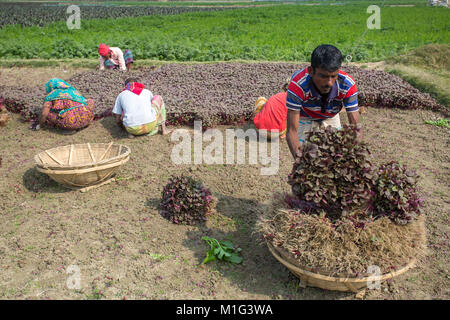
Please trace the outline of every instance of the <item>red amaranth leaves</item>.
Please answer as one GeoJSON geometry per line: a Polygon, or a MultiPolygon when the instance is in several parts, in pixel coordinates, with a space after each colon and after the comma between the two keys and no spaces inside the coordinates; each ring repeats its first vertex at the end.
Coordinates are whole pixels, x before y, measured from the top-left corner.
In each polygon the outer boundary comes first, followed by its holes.
{"type": "MultiPolygon", "coordinates": [[[[250,119],[256,99],[261,96],[269,97],[279,92],[286,78],[307,65],[284,63],[215,63],[213,64],[169,64],[156,68],[144,68],[127,73],[118,71],[91,71],[77,75],[68,80],[82,95],[95,100],[95,119],[99,119],[110,115],[117,96],[122,90],[124,80],[131,76],[136,77],[155,94],[161,95],[166,105],[168,123],[174,125],[192,125],[195,120],[202,120],[205,128],[221,124],[228,125],[238,124],[250,119]]],[[[427,109],[448,113],[444,106],[440,105],[428,94],[422,93],[397,76],[378,70],[367,70],[352,66],[345,66],[341,69],[354,78],[359,91],[359,105],[384,108],[427,109]]],[[[0,97],[5,97],[5,104],[10,112],[21,113],[25,120],[35,119],[41,110],[45,96],[44,83],[50,79],[44,79],[40,87],[0,86],[0,97]]]]}

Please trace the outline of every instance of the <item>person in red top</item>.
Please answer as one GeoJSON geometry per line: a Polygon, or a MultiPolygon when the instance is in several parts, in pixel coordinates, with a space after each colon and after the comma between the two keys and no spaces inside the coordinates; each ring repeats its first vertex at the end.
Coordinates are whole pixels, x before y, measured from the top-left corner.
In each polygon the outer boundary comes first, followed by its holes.
{"type": "Polygon", "coordinates": [[[272,96],[268,100],[263,97],[259,97],[255,105],[255,115],[253,122],[256,128],[261,131],[266,131],[269,138],[272,133],[276,132],[280,138],[286,138],[287,118],[287,110],[286,103],[287,93],[286,91],[288,83],[287,82],[283,88],[283,92],[278,93],[272,96]]]}

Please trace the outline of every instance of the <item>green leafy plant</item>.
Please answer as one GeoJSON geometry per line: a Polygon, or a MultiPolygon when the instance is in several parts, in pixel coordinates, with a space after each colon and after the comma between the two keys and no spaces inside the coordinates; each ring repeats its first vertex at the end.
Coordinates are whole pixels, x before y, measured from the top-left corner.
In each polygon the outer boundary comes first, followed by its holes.
{"type": "Polygon", "coordinates": [[[180,176],[172,176],[162,192],[162,200],[160,205],[162,215],[175,224],[185,224],[192,225],[199,221],[205,221],[210,214],[212,214],[217,201],[209,189],[206,188],[201,181],[195,180],[193,177],[182,175],[180,176]]]}
{"type": "Polygon", "coordinates": [[[425,120],[425,124],[429,124],[434,125],[439,127],[450,128],[450,120],[448,119],[441,118],[441,119],[433,121],[434,120],[425,120]]]}
{"type": "Polygon", "coordinates": [[[204,235],[201,239],[205,241],[210,245],[210,249],[207,253],[206,257],[201,264],[205,264],[209,262],[217,260],[217,259],[233,263],[233,264],[237,264],[241,263],[243,259],[238,255],[242,248],[235,248],[233,244],[230,240],[220,241],[216,239],[204,235]]]}

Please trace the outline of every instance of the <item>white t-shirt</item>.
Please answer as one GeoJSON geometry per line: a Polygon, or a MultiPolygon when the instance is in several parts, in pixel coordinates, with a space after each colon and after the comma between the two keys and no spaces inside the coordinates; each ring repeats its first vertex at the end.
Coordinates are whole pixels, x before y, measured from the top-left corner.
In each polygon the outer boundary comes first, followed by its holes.
{"type": "Polygon", "coordinates": [[[118,96],[116,100],[115,105],[112,111],[115,114],[120,114],[124,113],[123,120],[123,124],[128,127],[131,127],[150,123],[156,120],[156,112],[152,106],[151,107],[151,102],[153,97],[152,92],[147,89],[143,89],[139,96],[138,95],[128,90],[121,92],[118,96]]]}

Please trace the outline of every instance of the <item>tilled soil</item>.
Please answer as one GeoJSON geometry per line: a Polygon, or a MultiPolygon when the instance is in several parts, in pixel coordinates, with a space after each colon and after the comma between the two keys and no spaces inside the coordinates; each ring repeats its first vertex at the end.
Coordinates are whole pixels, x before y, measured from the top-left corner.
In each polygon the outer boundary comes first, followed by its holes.
{"type": "MultiPolygon", "coordinates": [[[[309,287],[303,288],[292,274],[272,256],[253,229],[258,215],[275,192],[289,191],[287,180],[293,161],[285,141],[280,142],[279,156],[280,162],[276,175],[261,176],[262,164],[196,165],[192,164],[176,165],[170,158],[176,142],[171,142],[171,135],[127,139],[126,134],[118,129],[110,116],[71,136],[64,136],[53,130],[32,131],[14,114],[7,126],[0,128],[0,146],[2,162],[0,172],[0,298],[8,299],[355,299],[355,294],[334,292],[309,287]],[[73,143],[111,142],[126,144],[131,148],[131,159],[118,172],[116,181],[85,193],[66,189],[35,169],[33,157],[43,150],[73,143]],[[205,225],[193,226],[174,225],[159,214],[158,206],[163,188],[172,174],[188,173],[203,181],[218,199],[217,212],[205,225]],[[209,248],[201,238],[204,234],[221,240],[229,237],[242,251],[243,263],[238,266],[215,261],[199,267],[209,248]],[[80,290],[70,285],[76,270],[81,278],[80,290]]],[[[377,165],[395,159],[421,174],[419,185],[426,198],[424,210],[428,236],[428,255],[413,269],[389,283],[383,283],[381,290],[369,290],[364,299],[449,299],[449,203],[448,199],[449,155],[449,130],[425,124],[423,120],[434,120],[441,115],[431,111],[369,108],[363,116],[364,138],[369,144],[377,165]]],[[[219,130],[223,133],[229,127],[221,126],[219,130]]],[[[346,123],[346,116],[341,114],[342,121],[346,123]]]]}

